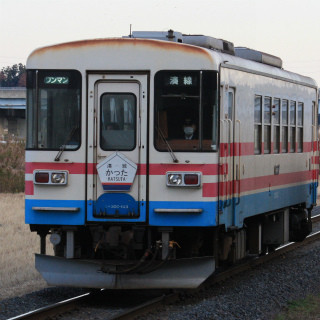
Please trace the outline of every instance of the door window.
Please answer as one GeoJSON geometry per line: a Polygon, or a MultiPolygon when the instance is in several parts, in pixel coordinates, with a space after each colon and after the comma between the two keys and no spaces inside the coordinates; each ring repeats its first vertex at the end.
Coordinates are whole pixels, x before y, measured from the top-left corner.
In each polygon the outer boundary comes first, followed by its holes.
{"type": "Polygon", "coordinates": [[[125,150],[129,151],[135,149],[136,145],[136,96],[131,93],[106,93],[101,96],[100,127],[100,146],[102,150],[125,150]]]}

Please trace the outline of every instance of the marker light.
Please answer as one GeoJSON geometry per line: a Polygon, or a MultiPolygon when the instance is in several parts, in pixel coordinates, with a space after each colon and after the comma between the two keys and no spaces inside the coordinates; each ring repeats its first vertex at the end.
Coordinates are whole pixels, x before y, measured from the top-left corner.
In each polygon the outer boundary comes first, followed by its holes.
{"type": "Polygon", "coordinates": [[[37,183],[49,183],[49,173],[47,172],[36,172],[35,175],[35,180],[33,180],[37,183]]]}
{"type": "Polygon", "coordinates": [[[185,174],[184,177],[184,183],[187,185],[198,185],[199,183],[199,178],[198,174],[185,174]]]}

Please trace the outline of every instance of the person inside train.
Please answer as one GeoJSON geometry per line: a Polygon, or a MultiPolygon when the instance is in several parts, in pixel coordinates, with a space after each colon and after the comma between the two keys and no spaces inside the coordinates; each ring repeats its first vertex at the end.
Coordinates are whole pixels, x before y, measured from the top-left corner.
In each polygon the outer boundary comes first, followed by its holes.
{"type": "Polygon", "coordinates": [[[185,140],[191,140],[195,138],[196,126],[194,123],[192,123],[191,119],[187,118],[188,119],[185,119],[183,127],[185,140]]]}

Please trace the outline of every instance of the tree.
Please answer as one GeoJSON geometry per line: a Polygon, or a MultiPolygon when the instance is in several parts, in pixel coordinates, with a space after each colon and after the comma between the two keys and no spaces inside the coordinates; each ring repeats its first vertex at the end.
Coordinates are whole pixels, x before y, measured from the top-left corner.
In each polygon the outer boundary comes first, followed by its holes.
{"type": "Polygon", "coordinates": [[[21,63],[17,64],[12,65],[12,67],[8,66],[7,67],[3,67],[0,72],[0,87],[24,87],[26,84],[26,70],[25,66],[21,63]]]}

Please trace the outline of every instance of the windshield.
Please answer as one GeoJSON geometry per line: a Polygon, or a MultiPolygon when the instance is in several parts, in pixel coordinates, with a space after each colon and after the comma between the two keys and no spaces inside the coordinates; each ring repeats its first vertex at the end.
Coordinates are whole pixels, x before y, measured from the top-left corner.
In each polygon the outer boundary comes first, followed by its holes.
{"type": "Polygon", "coordinates": [[[80,124],[81,94],[81,74],[77,71],[28,70],[27,79],[27,149],[36,149],[59,150],[63,145],[65,150],[74,150],[79,148],[80,144],[80,124]]]}
{"type": "Polygon", "coordinates": [[[218,113],[218,98],[217,73],[212,71],[159,71],[155,77],[155,130],[154,132],[156,149],[160,151],[168,151],[168,143],[172,151],[193,151],[197,152],[206,151],[217,151],[217,143],[218,113]]]}

